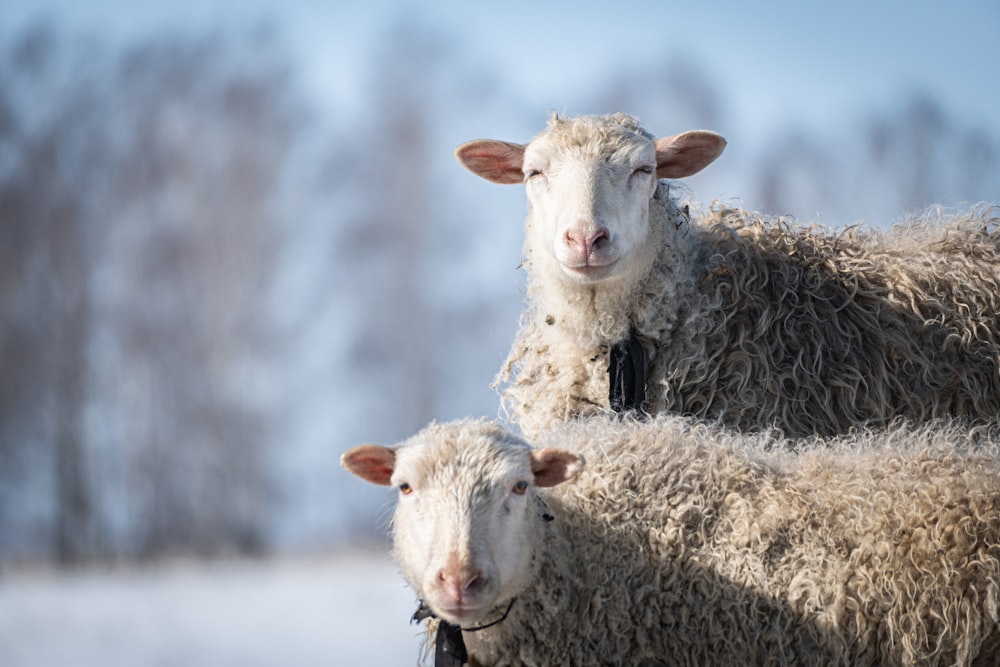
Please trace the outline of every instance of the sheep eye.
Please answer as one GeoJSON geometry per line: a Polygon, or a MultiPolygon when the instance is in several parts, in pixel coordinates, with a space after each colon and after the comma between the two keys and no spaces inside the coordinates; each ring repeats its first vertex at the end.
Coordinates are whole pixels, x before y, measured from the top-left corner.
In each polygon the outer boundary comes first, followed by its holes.
{"type": "Polygon", "coordinates": [[[646,165],[648,166],[643,166],[636,169],[633,173],[640,173],[649,175],[653,173],[653,167],[646,165]]]}
{"type": "Polygon", "coordinates": [[[538,176],[542,176],[542,171],[537,169],[531,169],[526,172],[527,179],[531,179],[538,176]]]}
{"type": "Polygon", "coordinates": [[[401,495],[407,495],[411,494],[413,490],[411,486],[407,483],[403,483],[398,486],[401,495]]]}
{"type": "Polygon", "coordinates": [[[527,491],[528,485],[527,481],[518,481],[514,486],[512,490],[515,494],[522,495],[527,491]]]}

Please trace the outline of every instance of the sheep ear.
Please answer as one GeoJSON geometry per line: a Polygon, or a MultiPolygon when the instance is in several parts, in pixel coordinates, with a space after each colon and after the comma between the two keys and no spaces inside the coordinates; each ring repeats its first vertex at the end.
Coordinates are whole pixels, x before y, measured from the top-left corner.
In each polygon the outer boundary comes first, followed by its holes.
{"type": "Polygon", "coordinates": [[[474,173],[483,178],[492,182],[502,184],[515,184],[523,181],[523,175],[522,171],[525,145],[493,140],[477,140],[464,143],[456,149],[455,155],[461,164],[474,173]]]}
{"type": "Polygon", "coordinates": [[[390,485],[390,479],[393,473],[395,461],[395,449],[378,445],[369,444],[355,447],[345,453],[341,458],[341,464],[346,470],[359,477],[374,484],[386,486],[390,485]]]}
{"type": "Polygon", "coordinates": [[[550,448],[545,448],[531,452],[531,463],[536,485],[540,487],[551,487],[574,478],[582,471],[585,465],[584,457],[565,450],[550,448]]]}
{"type": "Polygon", "coordinates": [[[657,167],[657,177],[671,179],[687,177],[700,171],[717,159],[723,151],[727,142],[723,137],[713,132],[698,130],[655,140],[657,167]]]}

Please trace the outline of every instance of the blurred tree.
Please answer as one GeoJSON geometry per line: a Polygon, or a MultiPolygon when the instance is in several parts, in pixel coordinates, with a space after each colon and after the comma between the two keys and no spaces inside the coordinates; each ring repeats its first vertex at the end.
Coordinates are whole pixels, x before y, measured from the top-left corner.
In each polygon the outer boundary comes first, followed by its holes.
{"type": "Polygon", "coordinates": [[[472,414],[495,415],[498,401],[490,384],[507,350],[522,302],[516,288],[520,225],[493,196],[504,195],[520,206],[518,190],[489,189],[486,197],[474,191],[477,184],[453,159],[453,146],[500,118],[510,122],[511,91],[489,89],[497,77],[470,59],[458,62],[453,44],[425,19],[411,15],[394,17],[364,59],[366,79],[355,111],[349,101],[334,100],[330,128],[334,140],[321,158],[312,209],[297,219],[297,229],[307,228],[308,250],[297,255],[315,265],[310,283],[293,314],[296,331],[315,341],[292,353],[309,359],[309,374],[298,379],[298,431],[288,448],[297,454],[282,461],[287,473],[283,510],[298,517],[279,528],[287,541],[299,544],[378,538],[387,521],[382,490],[359,486],[336,462],[343,451],[360,442],[396,442],[432,420],[472,414]],[[320,259],[311,258],[318,248],[324,249],[320,259]]]}
{"type": "Polygon", "coordinates": [[[95,554],[97,546],[86,447],[82,431],[88,378],[88,353],[92,316],[92,273],[99,254],[91,225],[93,175],[100,170],[102,135],[96,116],[89,112],[93,101],[87,77],[68,77],[60,63],[61,54],[53,31],[38,25],[9,46],[1,95],[4,119],[1,126],[4,165],[0,185],[0,227],[4,233],[0,304],[6,320],[0,351],[5,371],[0,403],[0,450],[19,473],[40,459],[29,449],[40,445],[39,438],[51,441],[55,510],[52,548],[60,562],[73,562],[95,554]],[[37,95],[54,105],[39,105],[37,95]]]}
{"type": "Polygon", "coordinates": [[[349,167],[359,181],[356,188],[368,205],[347,221],[347,245],[353,250],[345,268],[353,275],[362,305],[349,357],[358,377],[367,377],[381,395],[368,404],[384,409],[391,405],[392,420],[379,425],[400,434],[413,433],[434,416],[436,393],[434,370],[437,355],[448,353],[434,348],[429,326],[432,318],[426,271],[440,248],[442,221],[433,219],[430,201],[434,188],[430,166],[434,161],[428,145],[436,104],[432,93],[441,55],[432,36],[395,24],[373,69],[369,105],[372,111],[353,140],[361,139],[356,152],[364,157],[349,167]]]}
{"type": "Polygon", "coordinates": [[[838,131],[839,141],[822,141],[799,128],[785,128],[768,143],[766,153],[758,157],[758,198],[753,206],[771,213],[792,214],[801,219],[816,217],[829,224],[842,225],[864,220],[876,226],[887,226],[905,214],[937,204],[953,207],[981,201],[997,201],[1000,178],[1000,151],[996,139],[983,130],[966,126],[937,101],[926,95],[914,94],[887,112],[871,114],[868,118],[838,131]]]}
{"type": "Polygon", "coordinates": [[[832,179],[836,174],[836,169],[825,145],[801,132],[791,131],[778,138],[767,147],[767,154],[761,159],[762,167],[759,172],[758,193],[755,205],[765,211],[778,215],[792,215],[806,220],[818,210],[828,210],[822,206],[835,200],[836,193],[830,189],[835,187],[832,179]]]}
{"type": "Polygon", "coordinates": [[[997,185],[1000,181],[1000,148],[996,139],[982,129],[966,126],[937,100],[927,95],[915,94],[905,100],[888,115],[875,115],[868,120],[860,136],[867,140],[867,155],[862,161],[861,177],[869,190],[879,190],[874,184],[889,183],[889,198],[898,215],[905,211],[918,210],[939,202],[956,205],[984,200],[994,201],[998,198],[997,185]]]}
{"type": "Polygon", "coordinates": [[[117,394],[121,409],[129,416],[124,437],[143,444],[135,448],[130,469],[136,480],[137,540],[142,553],[154,554],[177,548],[210,551],[234,547],[248,552],[263,549],[269,508],[266,458],[275,406],[262,403],[268,358],[275,353],[269,287],[281,252],[283,171],[295,144],[301,111],[286,67],[268,46],[266,33],[231,44],[216,35],[197,38],[165,37],[124,53],[112,84],[120,103],[110,114],[118,133],[118,158],[113,191],[119,239],[111,264],[119,271],[120,292],[112,308],[116,312],[119,364],[129,378],[129,390],[117,394]]]}
{"type": "Polygon", "coordinates": [[[84,49],[47,28],[38,26],[6,46],[0,97],[0,307],[4,322],[0,346],[5,372],[0,381],[0,460],[28,472],[47,462],[54,471],[48,476],[33,472],[23,480],[0,465],[0,498],[17,500],[0,511],[0,553],[17,549],[17,540],[50,525],[53,552],[63,562],[109,553],[159,554],[165,551],[259,550],[264,546],[269,502],[267,458],[276,406],[263,404],[265,372],[275,353],[269,285],[282,245],[283,168],[297,141],[301,110],[286,68],[265,33],[228,42],[220,36],[159,36],[122,53],[88,43],[84,49]],[[46,476],[56,488],[50,514],[38,510],[29,526],[15,516],[42,494],[46,476]]]}
{"type": "Polygon", "coordinates": [[[636,113],[638,109],[645,109],[640,118],[646,128],[659,136],[692,129],[705,128],[723,128],[725,107],[713,79],[695,63],[682,57],[651,63],[641,68],[627,68],[597,92],[594,114],[621,111],[636,113]]]}

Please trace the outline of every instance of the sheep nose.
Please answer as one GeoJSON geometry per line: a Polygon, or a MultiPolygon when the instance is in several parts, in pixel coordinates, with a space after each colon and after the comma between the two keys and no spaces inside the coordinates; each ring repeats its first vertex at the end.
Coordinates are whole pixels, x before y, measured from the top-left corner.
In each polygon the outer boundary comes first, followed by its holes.
{"type": "Polygon", "coordinates": [[[454,569],[450,568],[443,568],[437,573],[437,578],[442,587],[449,596],[455,600],[460,600],[484,586],[486,582],[486,577],[482,570],[469,570],[465,568],[454,569]]]}
{"type": "Polygon", "coordinates": [[[574,255],[582,259],[588,258],[595,249],[599,249],[602,244],[610,240],[610,233],[608,229],[604,227],[600,227],[595,230],[571,229],[567,230],[565,234],[565,240],[567,244],[573,251],[574,255]]]}

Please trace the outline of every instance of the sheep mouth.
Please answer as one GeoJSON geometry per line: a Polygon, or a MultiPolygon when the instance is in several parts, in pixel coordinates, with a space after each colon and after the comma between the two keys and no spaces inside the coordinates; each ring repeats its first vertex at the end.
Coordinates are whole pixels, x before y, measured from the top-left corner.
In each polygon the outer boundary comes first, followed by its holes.
{"type": "Polygon", "coordinates": [[[465,604],[461,605],[437,605],[435,610],[438,616],[449,622],[459,625],[469,624],[479,619],[494,607],[489,604],[465,604]]]}
{"type": "Polygon", "coordinates": [[[612,260],[605,262],[589,262],[578,264],[562,263],[563,272],[572,279],[587,283],[600,281],[610,276],[614,271],[617,264],[617,260],[612,260]]]}

